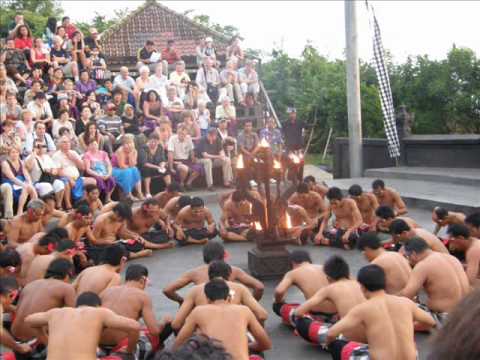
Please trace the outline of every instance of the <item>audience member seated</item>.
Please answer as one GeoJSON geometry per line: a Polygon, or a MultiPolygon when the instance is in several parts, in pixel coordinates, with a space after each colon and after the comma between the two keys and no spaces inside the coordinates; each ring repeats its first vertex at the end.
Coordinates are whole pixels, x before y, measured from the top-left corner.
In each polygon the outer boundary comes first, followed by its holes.
{"type": "Polygon", "coordinates": [[[162,63],[162,58],[161,53],[155,47],[155,43],[151,40],[147,40],[143,48],[138,49],[137,54],[137,71],[143,66],[148,66],[151,71],[155,71],[157,64],[162,63]]]}
{"type": "Polygon", "coordinates": [[[99,36],[97,28],[91,27],[89,30],[90,35],[84,38],[85,50],[86,57],[89,58],[94,50],[96,49],[100,54],[102,51],[102,47],[99,40],[99,36]]]}
{"type": "Polygon", "coordinates": [[[162,103],[166,103],[167,99],[167,95],[166,90],[169,83],[168,78],[164,73],[162,62],[155,65],[154,72],[150,77],[150,89],[155,90],[160,97],[162,101],[162,103]]]}
{"type": "Polygon", "coordinates": [[[29,102],[26,108],[32,112],[35,119],[36,123],[42,123],[51,126],[53,119],[53,114],[49,103],[46,96],[44,92],[39,92],[34,96],[33,101],[29,102]]]}
{"type": "Polygon", "coordinates": [[[238,74],[235,68],[236,64],[232,61],[228,61],[225,69],[220,72],[221,85],[220,92],[220,98],[227,96],[231,99],[236,99],[239,104],[244,104],[244,98],[242,90],[238,78],[238,74]]]}
{"type": "Polygon", "coordinates": [[[177,61],[181,60],[181,54],[177,48],[176,50],[175,44],[175,40],[171,39],[170,38],[167,42],[167,47],[162,50],[161,54],[161,58],[168,63],[168,69],[163,69],[166,74],[166,70],[168,70],[168,73],[174,70],[175,65],[177,61]]]}
{"type": "Polygon", "coordinates": [[[15,127],[15,123],[10,120],[6,120],[2,125],[3,131],[0,135],[0,161],[4,160],[8,154],[11,148],[16,147],[14,148],[21,149],[22,145],[22,140],[17,134],[15,127]]]}
{"type": "Polygon", "coordinates": [[[176,86],[177,90],[177,93],[180,98],[184,98],[186,94],[186,90],[187,86],[191,81],[189,76],[185,69],[185,63],[182,59],[176,62],[176,63],[174,72],[170,73],[169,78],[170,84],[176,86]]]}
{"type": "Polygon", "coordinates": [[[237,128],[236,111],[235,106],[231,103],[231,99],[227,96],[225,96],[219,99],[220,104],[216,106],[215,114],[215,118],[217,122],[223,119],[227,120],[229,135],[232,136],[237,136],[237,128]]]}
{"type": "MultiPolygon", "coordinates": [[[[14,36],[15,48],[23,50],[26,49],[28,50],[33,48],[33,40],[31,31],[28,26],[23,24],[23,25],[18,26],[14,36]]],[[[31,55],[30,54],[30,51],[26,52],[27,56],[31,55]]]]}
{"type": "Polygon", "coordinates": [[[45,47],[41,38],[36,38],[34,41],[34,45],[30,53],[30,58],[31,66],[35,68],[42,68],[43,73],[47,74],[51,65],[51,61],[49,49],[45,47]]]}
{"type": "Polygon", "coordinates": [[[245,98],[249,94],[253,95],[254,99],[256,99],[258,94],[260,90],[258,77],[253,60],[247,60],[245,63],[245,67],[239,70],[239,80],[243,95],[245,98]]]}
{"type": "Polygon", "coordinates": [[[219,87],[221,82],[220,75],[218,71],[214,66],[214,60],[207,57],[204,61],[203,65],[197,72],[195,81],[203,91],[205,91],[213,103],[216,103],[219,98],[219,87]]]}
{"type": "Polygon", "coordinates": [[[101,193],[105,196],[105,202],[108,203],[111,201],[111,195],[114,190],[116,183],[114,178],[112,175],[113,169],[108,155],[105,151],[99,150],[99,145],[95,138],[92,138],[87,144],[87,150],[83,156],[83,160],[85,165],[85,173],[96,180],[96,184],[101,193]]]}
{"type": "Polygon", "coordinates": [[[127,134],[122,137],[121,146],[117,149],[112,157],[113,172],[112,173],[116,183],[122,191],[122,195],[133,200],[138,200],[132,195],[132,191],[135,190],[139,199],[143,199],[143,195],[141,187],[142,186],[140,173],[137,167],[138,159],[138,153],[135,147],[134,136],[130,134],[127,134]]]}
{"type": "Polygon", "coordinates": [[[163,110],[161,98],[155,90],[151,90],[146,93],[145,100],[143,103],[144,123],[143,121],[144,132],[148,135],[154,131],[160,121],[160,118],[162,115],[163,110]]]}
{"type": "Polygon", "coordinates": [[[14,39],[7,39],[6,47],[2,52],[0,56],[0,63],[3,63],[6,67],[7,72],[8,76],[22,83],[26,83],[25,82],[30,70],[30,66],[25,55],[24,51],[15,47],[15,43],[14,39]]]}

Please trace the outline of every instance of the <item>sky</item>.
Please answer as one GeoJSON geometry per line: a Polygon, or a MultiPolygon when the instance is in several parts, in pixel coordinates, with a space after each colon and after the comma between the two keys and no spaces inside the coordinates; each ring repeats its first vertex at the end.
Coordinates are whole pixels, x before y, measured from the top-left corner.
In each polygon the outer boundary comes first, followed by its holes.
{"type": "MultiPolygon", "coordinates": [[[[310,42],[318,49],[319,53],[332,59],[344,57],[345,36],[344,1],[336,1],[159,1],[177,12],[193,9],[193,14],[208,14],[212,21],[224,25],[232,25],[240,29],[244,47],[260,49],[268,53],[274,48],[283,50],[293,57],[299,57],[306,43],[310,42]]],[[[443,59],[454,43],[459,47],[469,47],[480,56],[480,47],[478,17],[480,13],[480,1],[369,1],[375,10],[382,33],[384,47],[392,53],[394,62],[402,62],[410,55],[427,55],[433,59],[443,59]]],[[[95,11],[108,17],[114,16],[114,9],[135,9],[144,2],[127,0],[121,1],[68,1],[64,0],[60,2],[65,11],[74,21],[88,21],[92,19],[95,11]]],[[[368,62],[372,57],[372,38],[368,15],[363,1],[357,1],[357,16],[359,39],[358,44],[360,57],[368,62]]]]}

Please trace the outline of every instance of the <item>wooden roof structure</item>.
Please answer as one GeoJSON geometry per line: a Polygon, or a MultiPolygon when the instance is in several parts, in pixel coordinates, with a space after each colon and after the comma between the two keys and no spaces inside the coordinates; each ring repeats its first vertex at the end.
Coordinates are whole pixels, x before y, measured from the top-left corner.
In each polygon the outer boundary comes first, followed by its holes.
{"type": "Polygon", "coordinates": [[[200,24],[182,14],[178,13],[159,3],[155,0],[147,0],[144,4],[132,12],[122,21],[101,34],[101,43],[108,63],[134,63],[138,49],[142,48],[147,40],[152,40],[159,51],[166,47],[167,41],[171,39],[175,40],[176,46],[186,62],[194,61],[196,44],[201,38],[212,37],[218,55],[224,53],[230,39],[222,34],[200,24]]]}

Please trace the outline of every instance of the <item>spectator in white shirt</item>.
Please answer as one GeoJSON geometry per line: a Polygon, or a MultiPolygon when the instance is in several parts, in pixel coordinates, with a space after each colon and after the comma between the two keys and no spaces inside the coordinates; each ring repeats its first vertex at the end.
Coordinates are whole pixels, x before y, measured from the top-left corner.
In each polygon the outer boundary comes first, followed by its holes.
{"type": "Polygon", "coordinates": [[[255,70],[253,61],[249,60],[245,63],[245,67],[239,70],[240,85],[244,96],[248,93],[252,93],[256,97],[259,92],[259,87],[258,76],[256,70],[255,70]]]}
{"type": "Polygon", "coordinates": [[[34,100],[27,105],[27,109],[31,111],[34,115],[36,122],[40,122],[45,124],[53,122],[53,114],[49,103],[44,92],[39,92],[34,96],[34,100]]]}
{"type": "Polygon", "coordinates": [[[133,94],[134,90],[136,86],[135,80],[130,76],[129,75],[129,71],[127,67],[123,65],[120,69],[120,74],[115,77],[113,83],[114,89],[118,87],[119,88],[133,94]]]}
{"type": "Polygon", "coordinates": [[[185,62],[182,60],[176,62],[175,71],[171,73],[169,77],[171,85],[175,85],[177,88],[177,93],[180,98],[183,98],[185,95],[187,85],[191,82],[190,78],[188,74],[185,70],[185,62]]]}
{"type": "Polygon", "coordinates": [[[46,125],[41,122],[35,122],[34,127],[34,132],[27,135],[23,152],[24,155],[29,155],[33,150],[34,140],[39,139],[44,139],[47,146],[47,150],[50,154],[56,151],[56,147],[54,142],[50,134],[46,133],[46,125]]]}
{"type": "Polygon", "coordinates": [[[204,62],[204,64],[197,72],[196,78],[196,82],[202,89],[206,91],[210,99],[215,103],[218,99],[219,95],[218,90],[220,83],[220,76],[218,70],[213,67],[214,62],[211,58],[207,57],[204,62]]]}
{"type": "Polygon", "coordinates": [[[238,74],[235,68],[235,63],[231,60],[226,64],[226,68],[220,73],[221,82],[220,97],[221,98],[226,95],[231,99],[237,99],[238,103],[242,103],[244,100],[242,90],[239,83],[238,74]]]}
{"type": "Polygon", "coordinates": [[[169,83],[167,76],[163,72],[163,67],[162,63],[158,63],[155,68],[155,72],[150,77],[151,81],[149,85],[149,89],[155,90],[159,95],[163,104],[167,103],[167,87],[169,83]]]}

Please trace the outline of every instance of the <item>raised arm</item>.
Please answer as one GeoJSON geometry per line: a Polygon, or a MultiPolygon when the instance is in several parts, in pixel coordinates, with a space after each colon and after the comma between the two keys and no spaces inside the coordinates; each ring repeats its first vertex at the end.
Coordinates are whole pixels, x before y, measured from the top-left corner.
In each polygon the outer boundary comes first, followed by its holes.
{"type": "Polygon", "coordinates": [[[233,271],[235,275],[235,276],[234,280],[239,282],[246,286],[248,288],[253,289],[253,294],[254,298],[258,301],[262,298],[264,291],[264,284],[255,278],[251,276],[241,269],[234,266],[233,271]]]}
{"type": "Polygon", "coordinates": [[[190,273],[186,272],[188,273],[183,274],[180,278],[176,280],[172,283],[167,285],[163,290],[164,295],[170,299],[180,304],[182,304],[184,300],[177,292],[179,290],[191,283],[193,282],[190,273]]]}

